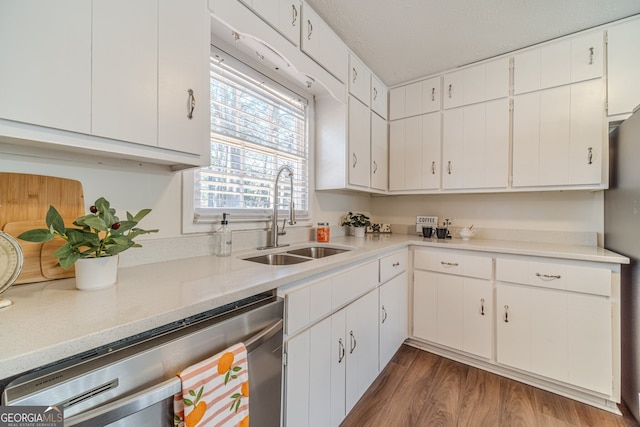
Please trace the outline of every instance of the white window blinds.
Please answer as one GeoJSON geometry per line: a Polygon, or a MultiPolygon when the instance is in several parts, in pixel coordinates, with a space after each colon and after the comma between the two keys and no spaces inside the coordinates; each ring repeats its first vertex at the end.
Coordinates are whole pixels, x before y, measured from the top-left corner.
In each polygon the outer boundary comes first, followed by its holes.
{"type": "MultiPolygon", "coordinates": [[[[211,166],[200,169],[195,175],[195,213],[199,215],[213,214],[218,215],[223,211],[250,217],[271,214],[273,206],[274,181],[279,168],[286,164],[294,170],[294,183],[293,194],[297,215],[308,215],[309,149],[307,133],[307,101],[227,54],[214,48],[211,59],[211,166]]],[[[279,204],[287,204],[279,209],[287,210],[291,195],[288,179],[279,182],[279,204]]]]}

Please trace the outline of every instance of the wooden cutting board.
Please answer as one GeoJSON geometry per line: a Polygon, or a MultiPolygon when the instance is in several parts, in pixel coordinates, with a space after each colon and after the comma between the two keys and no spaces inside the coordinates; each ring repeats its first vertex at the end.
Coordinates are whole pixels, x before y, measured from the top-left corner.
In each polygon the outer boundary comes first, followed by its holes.
{"type": "MultiPolygon", "coordinates": [[[[82,186],[79,181],[39,175],[10,173],[0,173],[0,229],[15,237],[25,231],[37,228],[46,228],[45,217],[50,205],[54,206],[64,219],[65,225],[69,226],[77,217],[85,214],[84,200],[82,186]]],[[[59,267],[54,267],[58,260],[52,256],[58,247],[64,243],[60,238],[46,243],[35,243],[18,240],[24,252],[24,263],[23,270],[16,283],[30,283],[74,276],[74,269],[64,270],[59,267]]]]}

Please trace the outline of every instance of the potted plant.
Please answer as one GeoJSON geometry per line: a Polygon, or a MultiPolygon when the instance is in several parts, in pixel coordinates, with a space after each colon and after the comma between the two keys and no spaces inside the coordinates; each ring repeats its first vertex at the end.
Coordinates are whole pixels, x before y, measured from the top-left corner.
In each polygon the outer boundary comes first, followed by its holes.
{"type": "Polygon", "coordinates": [[[150,213],[152,209],[143,209],[134,216],[127,212],[127,220],[120,220],[116,214],[116,210],[110,207],[110,202],[101,196],[90,208],[90,214],[79,217],[72,224],[76,227],[67,228],[61,216],[54,206],[50,206],[46,216],[46,224],[49,229],[36,229],[27,231],[19,235],[19,239],[32,242],[46,242],[58,236],[67,242],[53,254],[58,258],[60,267],[67,269],[76,264],[76,286],[80,289],[94,289],[106,287],[114,284],[117,279],[117,270],[118,254],[132,247],[142,247],[132,240],[139,235],[157,232],[159,230],[146,230],[136,227],[145,216],[150,213]],[[87,271],[88,263],[99,269],[87,271]]]}
{"type": "Polygon", "coordinates": [[[369,217],[361,213],[354,213],[350,212],[344,216],[341,223],[342,226],[348,226],[351,228],[352,234],[358,237],[364,236],[367,225],[368,227],[371,223],[369,217]]]}

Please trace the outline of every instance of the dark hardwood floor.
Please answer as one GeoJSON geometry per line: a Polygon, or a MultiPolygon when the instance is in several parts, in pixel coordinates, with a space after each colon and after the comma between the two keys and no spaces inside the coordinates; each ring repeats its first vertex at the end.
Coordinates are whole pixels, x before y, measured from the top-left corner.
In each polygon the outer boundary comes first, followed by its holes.
{"type": "Polygon", "coordinates": [[[345,427],[454,426],[467,427],[566,427],[575,426],[604,427],[639,427],[626,408],[622,407],[623,417],[472,367],[408,346],[404,344],[340,426],[345,427]]]}

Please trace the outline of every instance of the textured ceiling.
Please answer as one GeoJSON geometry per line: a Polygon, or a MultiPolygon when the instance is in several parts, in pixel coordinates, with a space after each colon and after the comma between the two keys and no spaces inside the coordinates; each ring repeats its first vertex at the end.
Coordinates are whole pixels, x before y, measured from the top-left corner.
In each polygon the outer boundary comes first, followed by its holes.
{"type": "Polygon", "coordinates": [[[640,13],[640,0],[305,0],[388,87],[463,65],[640,13]]]}

